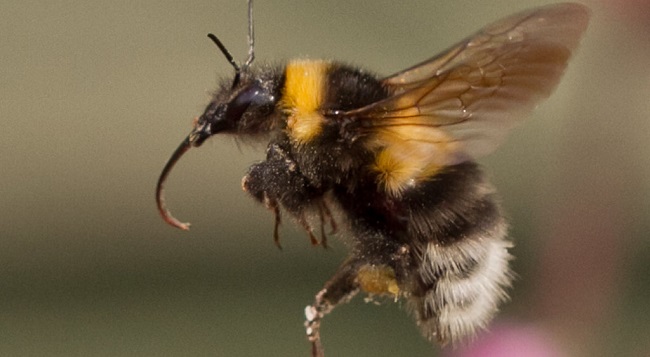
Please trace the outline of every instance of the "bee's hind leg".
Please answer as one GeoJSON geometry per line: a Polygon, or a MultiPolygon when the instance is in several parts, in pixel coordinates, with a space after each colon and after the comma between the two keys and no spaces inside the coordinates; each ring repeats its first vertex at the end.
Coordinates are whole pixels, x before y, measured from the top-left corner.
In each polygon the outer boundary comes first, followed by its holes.
{"type": "Polygon", "coordinates": [[[356,295],[359,290],[359,286],[356,279],[359,268],[362,264],[358,259],[352,257],[347,260],[341,265],[336,273],[325,285],[323,289],[316,294],[314,303],[304,309],[306,318],[305,325],[307,335],[312,347],[312,357],[324,357],[324,351],[321,343],[320,332],[321,319],[327,314],[333,310],[336,305],[347,302],[356,295]]]}

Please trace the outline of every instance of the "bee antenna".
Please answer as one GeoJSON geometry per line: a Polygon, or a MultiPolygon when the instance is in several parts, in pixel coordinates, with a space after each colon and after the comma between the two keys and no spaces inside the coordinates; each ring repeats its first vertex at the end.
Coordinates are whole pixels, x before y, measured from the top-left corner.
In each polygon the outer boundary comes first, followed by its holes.
{"type": "Polygon", "coordinates": [[[217,36],[211,33],[210,32],[207,36],[214,42],[221,51],[228,61],[234,68],[236,72],[235,81],[233,85],[234,86],[239,80],[241,69],[239,65],[236,62],[233,57],[217,36]]]}
{"type": "Polygon", "coordinates": [[[234,87],[238,84],[241,77],[241,72],[246,70],[251,65],[254,60],[254,37],[253,14],[253,0],[248,0],[248,46],[249,44],[248,56],[241,68],[234,59],[223,43],[219,40],[217,36],[211,33],[207,35],[217,46],[228,61],[232,65],[236,72],[232,87],[234,87]]]}
{"type": "Polygon", "coordinates": [[[255,58],[254,53],[254,42],[253,7],[253,0],[248,0],[248,43],[249,47],[248,52],[248,57],[244,63],[243,66],[244,69],[248,68],[251,65],[255,58]]]}

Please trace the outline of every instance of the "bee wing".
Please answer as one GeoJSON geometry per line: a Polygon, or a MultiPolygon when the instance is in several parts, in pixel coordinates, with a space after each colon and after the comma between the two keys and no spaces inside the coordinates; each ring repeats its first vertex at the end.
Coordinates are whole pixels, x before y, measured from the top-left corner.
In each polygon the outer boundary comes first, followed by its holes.
{"type": "Polygon", "coordinates": [[[577,45],[588,23],[589,10],[581,5],[567,3],[538,8],[517,14],[490,25],[439,55],[384,79],[383,83],[392,95],[388,98],[346,113],[360,119],[361,130],[373,135],[371,141],[376,147],[403,146],[405,157],[413,154],[430,156],[424,162],[436,165],[449,165],[488,154],[495,148],[513,125],[542,99],[548,96],[556,86],[566,66],[572,51],[577,45]]]}

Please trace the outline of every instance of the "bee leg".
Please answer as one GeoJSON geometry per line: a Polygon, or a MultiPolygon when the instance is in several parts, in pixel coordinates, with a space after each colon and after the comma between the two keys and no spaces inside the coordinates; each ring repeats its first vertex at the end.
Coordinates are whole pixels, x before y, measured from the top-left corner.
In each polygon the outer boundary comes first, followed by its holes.
{"type": "Polygon", "coordinates": [[[337,233],[338,229],[337,224],[329,208],[325,202],[323,202],[321,206],[321,212],[323,213],[325,217],[322,216],[323,219],[327,219],[329,224],[331,228],[330,234],[334,234],[337,233]]]}
{"type": "Polygon", "coordinates": [[[325,250],[328,246],[327,245],[327,235],[325,231],[325,217],[323,208],[325,205],[324,203],[320,205],[319,205],[320,225],[321,240],[321,244],[325,250]]]}
{"type": "Polygon", "coordinates": [[[324,248],[328,248],[327,239],[327,234],[325,230],[325,226],[327,222],[331,226],[332,230],[329,234],[335,234],[337,229],[335,221],[325,201],[321,201],[318,205],[319,214],[320,218],[321,244],[324,248]]]}
{"type": "Polygon", "coordinates": [[[298,221],[299,223],[307,233],[310,239],[311,244],[314,246],[319,244],[318,240],[315,236],[313,232],[314,229],[311,226],[305,216],[302,212],[299,216],[298,221]]]}
{"type": "Polygon", "coordinates": [[[274,228],[273,233],[273,237],[274,243],[278,249],[282,249],[280,242],[279,231],[279,227],[281,224],[281,216],[280,207],[278,201],[269,197],[267,193],[264,193],[264,205],[269,209],[273,211],[275,218],[274,228]]]}
{"type": "Polygon", "coordinates": [[[302,226],[308,233],[310,238],[313,245],[317,245],[320,244],[323,248],[328,249],[327,237],[328,233],[326,232],[325,227],[328,223],[332,228],[332,230],[329,234],[334,234],[337,229],[336,223],[327,205],[324,200],[320,200],[314,205],[318,210],[318,215],[320,219],[320,237],[321,235],[320,243],[313,234],[313,228],[307,223],[306,219],[302,215],[299,221],[302,226]]]}
{"type": "Polygon", "coordinates": [[[318,245],[319,241],[314,234],[314,229],[307,218],[322,200],[323,193],[309,183],[308,179],[302,175],[296,163],[287,151],[277,144],[273,144],[268,147],[266,160],[257,163],[251,166],[242,181],[242,189],[249,194],[259,202],[263,203],[265,207],[273,211],[275,215],[274,241],[279,247],[279,239],[278,228],[281,222],[280,215],[280,206],[286,212],[296,218],[298,222],[306,231],[313,245],[318,245]]]}
{"type": "Polygon", "coordinates": [[[325,285],[323,289],[316,294],[314,303],[304,309],[306,318],[305,324],[306,332],[308,339],[311,343],[312,351],[312,357],[324,357],[324,352],[320,337],[320,333],[321,319],[333,310],[336,305],[347,302],[358,292],[359,288],[356,278],[358,270],[362,263],[355,258],[350,258],[341,265],[336,273],[325,285]]]}

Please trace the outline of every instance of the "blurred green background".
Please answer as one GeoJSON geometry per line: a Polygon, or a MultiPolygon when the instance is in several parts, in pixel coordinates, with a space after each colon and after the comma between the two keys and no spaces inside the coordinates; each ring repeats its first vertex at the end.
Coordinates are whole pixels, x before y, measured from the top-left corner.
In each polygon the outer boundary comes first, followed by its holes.
{"type": "MultiPolygon", "coordinates": [[[[167,183],[168,205],[179,219],[193,222],[190,233],[165,226],[154,207],[154,187],[163,164],[190,129],[191,119],[202,111],[219,76],[230,76],[233,71],[205,35],[214,31],[239,60],[246,56],[246,1],[30,1],[0,3],[0,168],[0,356],[308,356],[303,328],[303,309],[346,255],[346,246],[336,241],[328,251],[311,247],[305,234],[288,223],[282,227],[283,252],[272,245],[272,215],[240,191],[240,179],[249,165],[262,157],[263,149],[240,146],[228,138],[218,138],[184,156],[167,183]]],[[[518,277],[512,297],[493,325],[540,331],[557,350],[571,356],[650,356],[650,247],[649,232],[650,114],[650,10],[645,1],[591,1],[593,22],[559,89],[510,138],[497,153],[484,160],[512,223],[518,277]]],[[[548,1],[335,1],[258,1],[255,6],[256,52],[259,62],[301,57],[342,59],[386,75],[424,60],[497,18],[548,1]]],[[[358,297],[326,318],[322,332],[328,356],[436,356],[440,350],[427,344],[400,304],[366,304],[358,297]]]]}

